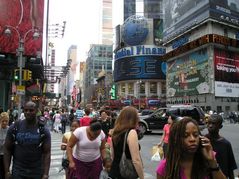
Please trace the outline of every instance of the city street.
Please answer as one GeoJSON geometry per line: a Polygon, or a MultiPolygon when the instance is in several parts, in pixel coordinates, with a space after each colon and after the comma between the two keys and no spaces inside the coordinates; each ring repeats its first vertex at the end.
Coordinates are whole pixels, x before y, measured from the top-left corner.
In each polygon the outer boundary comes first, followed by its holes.
{"type": "MultiPolygon", "coordinates": [[[[151,179],[155,178],[155,171],[158,164],[158,162],[151,161],[151,149],[153,145],[157,144],[160,140],[161,134],[157,133],[151,133],[153,134],[148,134],[144,136],[144,138],[140,141],[141,147],[141,153],[144,164],[145,176],[146,179],[151,179]]],[[[60,179],[64,178],[64,171],[58,172],[61,168],[62,151],[60,149],[61,140],[62,136],[61,134],[53,133],[52,134],[52,147],[51,162],[50,175],[50,179],[60,179]]],[[[221,135],[228,139],[231,143],[233,148],[234,153],[237,164],[239,167],[239,143],[238,136],[239,128],[239,124],[232,124],[224,123],[223,129],[221,131],[221,135]]],[[[204,129],[203,134],[204,134],[208,131],[204,129]]],[[[238,173],[239,169],[235,172],[238,173]]]]}

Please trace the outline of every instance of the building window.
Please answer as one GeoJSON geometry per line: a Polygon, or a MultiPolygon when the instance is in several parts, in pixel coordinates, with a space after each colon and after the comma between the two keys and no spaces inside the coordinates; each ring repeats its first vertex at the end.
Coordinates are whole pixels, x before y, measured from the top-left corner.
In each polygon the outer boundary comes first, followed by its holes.
{"type": "Polygon", "coordinates": [[[121,86],[121,92],[124,93],[125,93],[126,89],[125,91],[125,83],[122,83],[121,86]]]}
{"type": "Polygon", "coordinates": [[[144,83],[140,83],[140,94],[145,94],[145,83],[143,82],[144,83]]]}
{"type": "Polygon", "coordinates": [[[133,83],[128,83],[128,92],[129,94],[133,94],[134,92],[133,83]]]}
{"type": "Polygon", "coordinates": [[[157,83],[155,82],[151,82],[150,85],[150,93],[156,94],[157,92],[157,83]]]}

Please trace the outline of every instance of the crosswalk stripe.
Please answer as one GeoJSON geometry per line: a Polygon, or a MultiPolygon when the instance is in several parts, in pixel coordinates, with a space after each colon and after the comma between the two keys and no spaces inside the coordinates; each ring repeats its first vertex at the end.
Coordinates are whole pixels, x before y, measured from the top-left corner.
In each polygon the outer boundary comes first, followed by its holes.
{"type": "Polygon", "coordinates": [[[61,134],[51,133],[52,138],[51,141],[51,162],[49,174],[49,179],[65,179],[65,172],[63,169],[60,173],[59,171],[62,169],[61,162],[63,154],[63,152],[60,148],[61,144],[62,136],[61,134]]]}

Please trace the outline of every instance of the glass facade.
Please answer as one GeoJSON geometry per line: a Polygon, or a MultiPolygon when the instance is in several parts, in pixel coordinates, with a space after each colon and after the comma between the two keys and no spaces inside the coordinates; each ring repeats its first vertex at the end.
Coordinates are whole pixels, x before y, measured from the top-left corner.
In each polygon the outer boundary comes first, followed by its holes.
{"type": "Polygon", "coordinates": [[[89,85],[93,85],[98,77],[98,74],[104,69],[106,73],[108,72],[112,73],[112,45],[91,45],[91,48],[88,53],[88,57],[86,61],[86,66],[85,83],[89,85]]]}

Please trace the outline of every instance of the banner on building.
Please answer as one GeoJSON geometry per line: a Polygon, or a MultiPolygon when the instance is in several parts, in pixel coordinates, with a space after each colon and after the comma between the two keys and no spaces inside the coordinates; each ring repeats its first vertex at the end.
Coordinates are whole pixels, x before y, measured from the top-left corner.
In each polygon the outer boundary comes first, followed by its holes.
{"type": "Polygon", "coordinates": [[[208,49],[204,48],[199,50],[188,55],[183,56],[167,63],[167,97],[172,97],[187,96],[201,94],[209,93],[211,92],[211,88],[209,82],[209,74],[208,69],[209,71],[208,62],[208,55],[207,50],[208,49]]]}
{"type": "Polygon", "coordinates": [[[218,49],[214,50],[215,78],[215,96],[230,97],[239,97],[239,53],[218,49]]]}
{"type": "Polygon", "coordinates": [[[24,43],[24,55],[29,56],[36,56],[42,53],[42,38],[43,28],[44,6],[44,0],[34,0],[36,1],[26,0],[22,1],[22,0],[13,1],[5,0],[0,0],[0,53],[9,53],[16,54],[16,51],[19,45],[19,40],[22,39],[24,43]],[[34,29],[40,33],[40,37],[37,39],[33,39],[34,29]]]}

